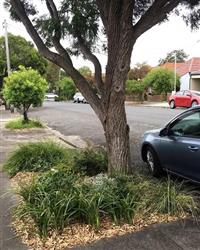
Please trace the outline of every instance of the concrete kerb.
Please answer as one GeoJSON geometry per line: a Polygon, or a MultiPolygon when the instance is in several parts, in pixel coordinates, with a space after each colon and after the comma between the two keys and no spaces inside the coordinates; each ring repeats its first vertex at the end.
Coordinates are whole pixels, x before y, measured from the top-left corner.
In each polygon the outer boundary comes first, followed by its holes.
{"type": "Polygon", "coordinates": [[[141,103],[137,102],[125,102],[126,104],[127,105],[139,107],[152,107],[156,108],[154,107],[159,108],[169,108],[169,104],[166,102],[157,102],[159,103],[153,102],[145,102],[141,103]]]}
{"type": "Polygon", "coordinates": [[[59,139],[63,141],[70,146],[74,148],[81,148],[81,149],[85,148],[89,146],[90,145],[79,136],[75,135],[67,136],[64,135],[58,131],[51,128],[47,126],[48,130],[52,131],[50,132],[52,133],[59,139]]]}

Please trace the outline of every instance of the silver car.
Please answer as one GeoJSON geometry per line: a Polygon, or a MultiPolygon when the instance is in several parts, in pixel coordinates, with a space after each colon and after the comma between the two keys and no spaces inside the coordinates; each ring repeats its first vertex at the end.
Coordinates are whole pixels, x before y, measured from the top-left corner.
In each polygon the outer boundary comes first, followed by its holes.
{"type": "Polygon", "coordinates": [[[159,129],[146,132],[143,137],[142,142],[141,149],[141,153],[143,161],[146,162],[151,172],[155,176],[160,176],[163,172],[164,169],[175,174],[189,179],[195,181],[200,182],[200,106],[197,106],[184,112],[177,116],[168,123],[163,129],[159,129]]]}

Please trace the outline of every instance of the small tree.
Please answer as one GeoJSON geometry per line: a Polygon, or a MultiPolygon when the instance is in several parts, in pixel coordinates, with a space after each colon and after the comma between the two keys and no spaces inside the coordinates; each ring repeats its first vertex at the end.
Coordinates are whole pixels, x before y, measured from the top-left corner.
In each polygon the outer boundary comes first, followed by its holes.
{"type": "MultiPolygon", "coordinates": [[[[161,68],[157,68],[152,70],[147,74],[147,75],[144,80],[144,83],[146,87],[152,87],[152,88],[156,95],[157,94],[165,93],[166,94],[172,90],[173,89],[174,81],[174,73],[173,71],[161,68]]],[[[178,89],[180,87],[180,83],[178,75],[176,78],[176,85],[178,89]]]]}
{"type": "Polygon", "coordinates": [[[23,68],[21,65],[19,71],[12,73],[9,77],[5,78],[5,81],[3,91],[4,98],[11,104],[12,104],[17,108],[22,110],[24,119],[24,122],[28,122],[28,117],[27,112],[31,105],[36,106],[37,106],[41,105],[44,99],[45,92],[47,88],[47,84],[46,80],[43,79],[38,72],[30,68],[28,69],[23,68]]]}
{"type": "Polygon", "coordinates": [[[70,100],[72,99],[74,94],[75,94],[76,90],[76,88],[73,81],[70,77],[64,77],[63,79],[58,82],[59,91],[59,95],[60,99],[65,100],[65,99],[70,100]]]}

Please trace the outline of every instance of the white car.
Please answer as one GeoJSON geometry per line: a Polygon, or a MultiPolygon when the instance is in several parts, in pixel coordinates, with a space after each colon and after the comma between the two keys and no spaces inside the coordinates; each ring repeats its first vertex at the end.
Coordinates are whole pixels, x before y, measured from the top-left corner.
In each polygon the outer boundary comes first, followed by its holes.
{"type": "Polygon", "coordinates": [[[83,96],[80,92],[77,92],[73,97],[74,104],[76,101],[78,103],[82,102],[83,103],[87,103],[87,102],[83,96]]]}
{"type": "Polygon", "coordinates": [[[58,95],[53,93],[46,93],[45,96],[45,100],[51,100],[55,101],[55,98],[58,98],[58,95]]]}

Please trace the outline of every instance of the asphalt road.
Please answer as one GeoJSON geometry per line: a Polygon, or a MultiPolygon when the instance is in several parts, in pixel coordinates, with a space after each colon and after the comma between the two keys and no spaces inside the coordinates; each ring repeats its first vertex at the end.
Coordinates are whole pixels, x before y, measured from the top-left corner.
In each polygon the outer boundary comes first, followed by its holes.
{"type": "MultiPolygon", "coordinates": [[[[88,104],[78,104],[70,102],[55,102],[49,101],[44,103],[43,107],[38,108],[30,110],[30,116],[38,119],[42,121],[47,123],[50,127],[57,130],[65,135],[80,135],[84,139],[90,141],[95,144],[105,144],[105,139],[103,130],[101,125],[97,117],[94,112],[88,104]]],[[[126,108],[128,123],[130,127],[130,140],[131,144],[132,160],[136,163],[140,163],[139,152],[139,142],[142,135],[146,130],[163,127],[168,121],[176,115],[182,112],[182,109],[178,109],[172,110],[168,108],[164,108],[150,107],[127,105],[126,108]]]]}

